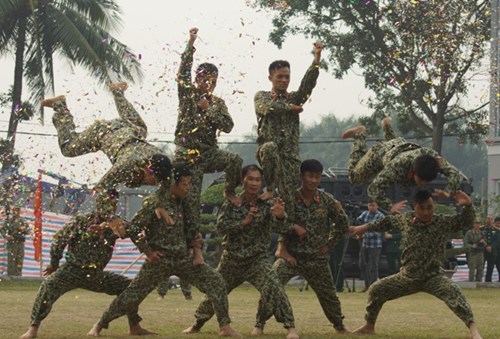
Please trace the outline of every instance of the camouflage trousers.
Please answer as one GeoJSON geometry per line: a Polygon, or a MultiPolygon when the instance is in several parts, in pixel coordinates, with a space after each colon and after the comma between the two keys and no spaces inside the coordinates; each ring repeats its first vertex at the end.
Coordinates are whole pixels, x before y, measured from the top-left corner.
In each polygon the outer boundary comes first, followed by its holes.
{"type": "Polygon", "coordinates": [[[179,163],[185,164],[189,166],[192,172],[191,179],[191,189],[186,199],[188,206],[188,212],[192,217],[193,222],[198,226],[200,223],[200,198],[202,187],[203,175],[207,173],[221,172],[225,172],[225,184],[224,191],[226,195],[234,195],[236,187],[240,184],[240,179],[242,163],[242,159],[238,154],[230,152],[215,147],[205,150],[198,154],[191,154],[184,149],[178,148],[175,155],[174,164],[179,163]]]}
{"type": "MultiPolygon", "coordinates": [[[[64,294],[75,289],[80,288],[95,292],[104,293],[111,295],[118,295],[126,289],[131,280],[123,276],[110,272],[92,269],[81,269],[80,267],[69,265],[64,265],[47,277],[42,283],[38,291],[32,311],[31,318],[31,326],[39,326],[41,322],[45,319],[50,312],[54,303],[64,294]]],[[[127,313],[129,325],[134,325],[139,323],[142,319],[138,314],[138,307],[128,309],[127,313]]]]}
{"type": "Polygon", "coordinates": [[[22,274],[23,264],[25,252],[25,241],[8,240],[7,243],[7,255],[8,259],[7,274],[10,276],[21,276],[22,274]]]}
{"type": "Polygon", "coordinates": [[[444,301],[449,308],[468,326],[473,320],[473,316],[471,308],[461,290],[453,281],[441,274],[439,274],[428,279],[422,280],[413,279],[401,273],[386,277],[376,282],[370,287],[365,319],[369,324],[375,324],[378,315],[383,305],[386,301],[393,300],[405,296],[421,292],[426,292],[444,301]]]}
{"type": "MultiPolygon", "coordinates": [[[[283,323],[285,328],[295,327],[294,322],[293,312],[287,296],[280,282],[276,273],[269,262],[267,253],[257,257],[248,258],[244,260],[238,259],[232,259],[227,256],[223,255],[216,270],[222,275],[225,282],[228,294],[234,289],[247,281],[253,285],[260,292],[263,305],[270,308],[265,312],[275,316],[277,321],[283,323]]],[[[205,297],[195,312],[196,321],[194,327],[199,329],[214,315],[214,309],[210,300],[205,297]]]]}
{"type": "MultiPolygon", "coordinates": [[[[172,286],[176,288],[175,283],[169,279],[168,280],[160,282],[157,287],[157,293],[162,297],[164,297],[168,292],[168,291],[171,287],[172,286]]],[[[179,280],[179,284],[183,295],[186,299],[192,299],[191,285],[186,282],[183,280],[179,280]]]]}
{"type": "MultiPolygon", "coordinates": [[[[348,161],[348,172],[351,183],[355,185],[361,185],[372,180],[384,167],[383,159],[387,150],[384,146],[384,142],[379,142],[368,150],[366,140],[367,134],[365,132],[357,134],[354,138],[354,141],[348,161]]],[[[384,133],[384,141],[389,141],[396,138],[396,135],[391,125],[383,127],[384,133]]]]}
{"type": "Polygon", "coordinates": [[[469,271],[469,281],[472,282],[476,281],[477,282],[481,282],[483,277],[484,267],[484,255],[482,251],[480,252],[475,253],[469,252],[467,255],[467,260],[469,271]]]}
{"type": "MultiPolygon", "coordinates": [[[[296,256],[298,263],[296,267],[291,266],[286,260],[279,259],[274,263],[273,268],[277,273],[279,280],[284,287],[292,277],[299,275],[308,281],[309,285],[316,294],[324,313],[335,329],[340,330],[344,329],[343,318],[340,302],[336,294],[335,288],[330,269],[328,257],[319,258],[306,260],[302,260],[296,256]]],[[[265,302],[261,296],[259,303],[255,327],[264,328],[266,321],[272,316],[271,309],[265,302]]]]}
{"type": "Polygon", "coordinates": [[[176,275],[181,279],[194,286],[207,295],[214,308],[220,327],[230,323],[230,319],[228,313],[228,303],[227,294],[224,282],[221,276],[216,270],[205,264],[197,266],[192,265],[192,258],[187,256],[178,257],[173,259],[168,255],[164,255],[160,262],[155,263],[145,262],[136,277],[133,279],[128,288],[115,299],[101,317],[99,324],[102,328],[108,328],[110,322],[115,319],[138,307],[141,302],[147,297],[149,293],[155,289],[159,281],[166,281],[172,275],[176,275]]]}
{"type": "Polygon", "coordinates": [[[281,199],[285,202],[285,206],[288,218],[291,223],[294,218],[294,209],[293,207],[295,203],[294,199],[298,185],[297,184],[299,178],[300,162],[298,155],[290,154],[285,156],[283,153],[274,142],[267,142],[258,147],[256,157],[263,169],[265,185],[268,190],[274,190],[277,186],[281,199]]]}

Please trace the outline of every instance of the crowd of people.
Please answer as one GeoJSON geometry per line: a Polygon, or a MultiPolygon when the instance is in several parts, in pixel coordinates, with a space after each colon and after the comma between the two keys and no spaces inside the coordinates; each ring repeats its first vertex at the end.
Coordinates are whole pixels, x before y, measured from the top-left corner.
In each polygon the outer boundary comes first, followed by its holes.
{"type": "Polygon", "coordinates": [[[421,291],[434,295],[443,301],[467,326],[473,338],[481,338],[470,307],[459,287],[440,272],[445,242],[452,231],[471,227],[476,215],[470,197],[458,189],[463,175],[434,151],[396,136],[389,118],[383,119],[384,140],[367,149],[366,128],[361,125],[345,131],[341,138],[354,140],[349,160],[349,178],[354,186],[370,182],[368,193],[372,199],[368,211],[359,217],[360,226],[351,226],[341,203],[331,194],[319,189],[323,165],[316,159],[299,160],[299,129],[300,115],[316,84],[323,45],[319,42],[313,43],[313,60],[296,91],[289,92],[290,64],[283,60],[272,61],[267,72],[272,90],[257,92],[254,100],[258,129],[256,163],[244,166],[239,155],[218,148],[217,137],[220,131],[229,133],[234,125],[224,101],[213,93],[219,78],[217,66],[208,62],[200,64],[191,78],[198,28],[191,28],[177,76],[179,103],[178,118],[175,134],[176,151],[172,161],[157,148],[146,141],[147,126],[125,96],[127,83],[109,84],[120,118],[107,121],[99,120],[78,134],[64,95],[44,100],[41,105],[54,109],[53,122],[57,130],[61,151],[65,156],[74,157],[91,152],[104,151],[113,165],[95,187],[96,210],[84,215],[77,215],[53,237],[50,265],[43,271],[47,277],[41,284],[32,310],[30,326],[22,338],[36,338],[41,323],[59,297],[70,290],[81,288],[117,296],[89,332],[89,336],[98,336],[116,319],[124,315],[128,317],[130,335],[145,335],[153,333],[140,325],[139,306],[160,281],[165,282],[174,274],[206,295],[194,314],[194,322],[184,333],[201,333],[204,324],[215,315],[222,336],[241,337],[232,326],[228,306],[228,293],[247,280],[261,293],[252,335],[262,336],[267,321],[273,316],[286,330],[288,339],[300,338],[295,327],[293,308],[284,287],[293,276],[302,275],[316,294],[322,310],[336,333],[348,333],[330,269],[329,254],[347,235],[363,238],[362,252],[365,259],[368,299],[366,323],[353,332],[374,333],[377,316],[386,301],[421,291]],[[203,174],[217,170],[226,172],[224,195],[226,199],[218,214],[217,229],[222,238],[223,255],[216,269],[205,264],[202,253],[203,239],[199,231],[199,201],[203,174]],[[111,257],[115,240],[129,237],[147,258],[137,275],[132,280],[104,270],[111,257]],[[129,186],[154,185],[158,188],[146,198],[141,208],[130,221],[116,216],[117,184],[129,186]],[[401,257],[399,273],[378,280],[377,264],[383,238],[394,241],[400,236],[401,257]],[[419,186],[410,213],[401,213],[407,202],[391,202],[384,192],[390,185],[419,186]],[[435,214],[434,196],[453,199],[463,210],[452,216],[435,214]],[[436,190],[432,193],[422,189],[440,173],[448,177],[447,191],[436,190]],[[274,265],[269,264],[268,253],[272,232],[280,233],[274,265]],[[376,212],[378,205],[391,212],[389,216],[382,216],[376,212]],[[67,246],[66,263],[58,265],[67,246]],[[237,195],[235,188],[241,184],[244,191],[237,195]]]}

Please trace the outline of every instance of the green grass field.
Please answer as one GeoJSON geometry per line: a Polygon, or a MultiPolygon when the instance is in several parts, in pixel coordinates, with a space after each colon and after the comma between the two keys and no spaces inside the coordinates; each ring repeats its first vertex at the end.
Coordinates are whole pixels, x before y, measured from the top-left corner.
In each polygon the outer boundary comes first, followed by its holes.
{"type": "MultiPolygon", "coordinates": [[[[468,333],[467,328],[441,301],[429,295],[422,293],[387,303],[382,310],[377,325],[377,335],[369,338],[466,338],[468,333]]],[[[56,303],[51,313],[42,324],[39,331],[39,338],[87,338],[85,335],[114,297],[81,290],[77,290],[66,294],[56,303]]],[[[171,291],[163,300],[157,300],[156,292],[151,293],[140,307],[140,313],[143,318],[142,326],[159,333],[155,338],[187,338],[179,333],[193,323],[195,310],[202,296],[198,291],[194,290],[194,301],[185,301],[179,288],[171,291]]],[[[15,338],[25,332],[29,324],[31,309],[39,284],[34,281],[0,281],[0,338],[15,338]]],[[[335,334],[320,307],[315,295],[311,290],[299,292],[299,286],[288,286],[287,291],[294,309],[297,329],[302,338],[330,338],[335,334]]],[[[473,309],[478,326],[483,338],[500,338],[500,289],[487,289],[468,289],[464,291],[473,309]]],[[[244,285],[229,295],[231,317],[234,326],[244,337],[248,337],[253,326],[258,298],[258,293],[253,287],[244,285]]],[[[363,318],[367,295],[363,293],[339,293],[347,328],[354,329],[365,323],[363,318]]],[[[110,329],[102,331],[103,337],[112,338],[126,338],[128,327],[126,316],[111,322],[110,329]]],[[[217,338],[217,323],[213,318],[202,330],[200,334],[187,336],[194,339],[203,338],[217,338]]],[[[265,330],[266,338],[284,338],[286,331],[272,318],[265,330]]],[[[359,335],[334,335],[340,338],[359,338],[359,335]]]]}

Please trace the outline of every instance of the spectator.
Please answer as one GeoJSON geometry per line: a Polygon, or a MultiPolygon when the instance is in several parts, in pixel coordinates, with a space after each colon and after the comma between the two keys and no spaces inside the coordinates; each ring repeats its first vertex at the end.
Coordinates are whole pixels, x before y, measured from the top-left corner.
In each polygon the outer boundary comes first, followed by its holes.
{"type": "Polygon", "coordinates": [[[22,272],[24,256],[24,246],[26,235],[28,235],[30,230],[29,225],[20,215],[20,207],[14,206],[11,210],[11,215],[8,213],[3,226],[0,230],[0,232],[7,241],[8,268],[6,273],[10,276],[21,276],[22,272]]]}
{"type": "MultiPolygon", "coordinates": [[[[488,215],[486,219],[486,223],[481,229],[482,234],[486,243],[484,250],[484,260],[487,264],[486,274],[485,278],[485,282],[492,282],[492,276],[495,264],[497,263],[497,233],[499,232],[494,226],[494,219],[493,215],[488,215]]],[[[498,271],[498,264],[497,266],[497,273],[498,271]]]]}
{"type": "Polygon", "coordinates": [[[464,243],[470,246],[470,250],[468,254],[467,259],[469,270],[469,281],[471,282],[475,281],[478,282],[482,281],[484,266],[484,250],[486,242],[480,229],[481,223],[480,218],[476,218],[472,229],[466,232],[464,239],[464,243]]]}

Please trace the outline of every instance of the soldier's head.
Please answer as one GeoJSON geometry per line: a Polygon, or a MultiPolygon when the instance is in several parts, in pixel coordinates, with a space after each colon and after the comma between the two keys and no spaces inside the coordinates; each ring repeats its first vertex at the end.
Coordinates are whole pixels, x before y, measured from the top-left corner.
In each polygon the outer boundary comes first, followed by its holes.
{"type": "Polygon", "coordinates": [[[371,199],[368,203],[367,207],[370,214],[375,214],[378,210],[378,204],[375,200],[371,199]]]}
{"type": "Polygon", "coordinates": [[[251,165],[244,166],[241,171],[241,180],[244,192],[247,194],[254,195],[258,194],[261,188],[263,179],[263,171],[260,167],[255,164],[249,164],[251,165]]]}
{"type": "Polygon", "coordinates": [[[321,175],[323,171],[323,167],[321,163],[317,160],[313,159],[309,159],[303,161],[300,166],[300,176],[302,185],[301,189],[308,191],[315,191],[319,187],[320,183],[321,175]]]}
{"type": "Polygon", "coordinates": [[[159,185],[157,184],[168,182],[170,178],[172,170],[172,166],[170,160],[165,154],[157,153],[152,156],[148,161],[146,166],[143,170],[144,182],[148,185],[159,185]]]}
{"type": "Polygon", "coordinates": [[[486,218],[486,224],[487,226],[492,227],[494,226],[494,218],[492,214],[488,214],[486,218]]]}
{"type": "Polygon", "coordinates": [[[415,194],[414,198],[414,202],[413,204],[415,215],[417,219],[424,223],[430,223],[434,215],[435,205],[431,192],[427,190],[418,190],[415,194]]]}
{"type": "Polygon", "coordinates": [[[438,160],[433,156],[428,154],[424,154],[419,156],[415,159],[413,164],[414,180],[418,187],[422,187],[426,186],[430,182],[434,180],[437,176],[440,168],[438,160]]]}
{"type": "Polygon", "coordinates": [[[214,64],[210,63],[203,63],[198,66],[195,77],[195,82],[196,86],[201,93],[206,95],[211,96],[217,84],[218,72],[218,68],[214,64]]]}
{"type": "Polygon", "coordinates": [[[479,230],[481,228],[482,224],[482,220],[480,216],[478,214],[475,219],[473,224],[473,228],[477,230],[479,230]]]}
{"type": "Polygon", "coordinates": [[[183,199],[187,196],[191,188],[191,177],[192,173],[188,166],[184,164],[176,164],[172,171],[173,177],[173,182],[170,189],[171,192],[176,198],[183,199]]]}
{"type": "Polygon", "coordinates": [[[288,61],[282,60],[277,60],[272,62],[269,66],[269,73],[268,78],[272,84],[273,91],[278,92],[285,92],[289,86],[290,80],[290,65],[288,61]]]}
{"type": "Polygon", "coordinates": [[[498,217],[495,217],[494,221],[495,227],[500,228],[500,217],[496,216],[498,217]]]}

